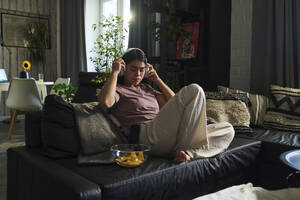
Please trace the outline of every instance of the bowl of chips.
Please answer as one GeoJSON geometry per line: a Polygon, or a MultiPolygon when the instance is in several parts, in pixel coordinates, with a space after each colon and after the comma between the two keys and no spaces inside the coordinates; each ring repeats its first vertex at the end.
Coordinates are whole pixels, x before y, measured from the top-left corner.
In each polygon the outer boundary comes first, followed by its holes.
{"type": "Polygon", "coordinates": [[[148,146],[141,144],[118,144],[111,147],[111,151],[115,161],[118,165],[125,167],[136,167],[140,165],[146,161],[148,157],[150,152],[150,148],[148,146]]]}

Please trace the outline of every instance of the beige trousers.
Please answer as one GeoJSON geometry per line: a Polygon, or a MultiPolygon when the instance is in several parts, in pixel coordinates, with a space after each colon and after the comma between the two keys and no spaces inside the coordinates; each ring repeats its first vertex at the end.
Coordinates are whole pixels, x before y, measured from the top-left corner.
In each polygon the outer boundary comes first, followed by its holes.
{"type": "Polygon", "coordinates": [[[155,155],[162,156],[171,157],[175,155],[176,151],[181,150],[185,150],[192,158],[209,157],[217,154],[223,151],[228,147],[232,140],[234,135],[234,129],[228,122],[210,125],[207,126],[206,111],[206,101],[203,89],[198,84],[191,84],[183,88],[163,106],[158,115],[152,120],[141,125],[140,138],[140,143],[145,144],[151,147],[151,153],[155,155]]]}

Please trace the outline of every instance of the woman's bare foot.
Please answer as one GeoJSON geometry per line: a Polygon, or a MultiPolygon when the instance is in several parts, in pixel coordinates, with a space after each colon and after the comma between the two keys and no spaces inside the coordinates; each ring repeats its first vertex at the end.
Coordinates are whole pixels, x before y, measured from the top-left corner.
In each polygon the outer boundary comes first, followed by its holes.
{"type": "Polygon", "coordinates": [[[178,151],[175,156],[175,157],[173,161],[175,163],[181,163],[186,161],[191,160],[191,157],[188,155],[183,151],[178,151]]]}

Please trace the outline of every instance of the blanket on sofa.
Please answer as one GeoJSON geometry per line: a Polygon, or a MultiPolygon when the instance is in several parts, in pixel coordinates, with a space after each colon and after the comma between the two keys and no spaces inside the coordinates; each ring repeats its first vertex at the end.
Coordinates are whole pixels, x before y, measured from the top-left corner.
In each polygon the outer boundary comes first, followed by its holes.
{"type": "Polygon", "coordinates": [[[220,200],[218,199],[227,200],[238,200],[236,199],[243,200],[281,200],[285,199],[290,200],[298,200],[300,195],[300,189],[298,188],[292,188],[276,190],[273,191],[264,189],[265,188],[257,187],[253,187],[252,183],[247,183],[249,184],[244,184],[227,188],[217,192],[196,198],[195,200],[220,200]]]}
{"type": "Polygon", "coordinates": [[[110,147],[115,144],[126,143],[126,138],[121,132],[120,128],[115,124],[108,114],[100,107],[98,102],[91,102],[89,103],[85,103],[79,104],[73,103],[72,105],[74,108],[76,118],[76,122],[78,127],[78,132],[82,149],[82,151],[78,158],[79,164],[87,164],[108,163],[112,163],[113,159],[110,151],[110,147]]]}

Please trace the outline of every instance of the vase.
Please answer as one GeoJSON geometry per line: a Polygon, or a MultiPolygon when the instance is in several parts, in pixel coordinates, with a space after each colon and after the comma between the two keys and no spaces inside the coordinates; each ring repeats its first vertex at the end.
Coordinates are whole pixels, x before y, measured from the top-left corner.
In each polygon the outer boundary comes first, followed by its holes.
{"type": "Polygon", "coordinates": [[[29,73],[28,72],[24,70],[25,71],[21,71],[19,74],[19,78],[24,78],[28,79],[29,77],[29,73]]]}

